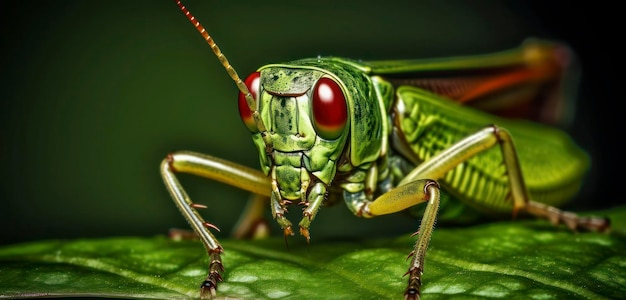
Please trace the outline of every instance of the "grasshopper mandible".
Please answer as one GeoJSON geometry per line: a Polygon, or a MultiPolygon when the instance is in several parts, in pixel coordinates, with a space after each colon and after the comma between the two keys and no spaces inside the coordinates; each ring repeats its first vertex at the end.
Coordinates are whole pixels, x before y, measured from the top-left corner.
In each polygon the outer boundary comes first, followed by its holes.
{"type": "Polygon", "coordinates": [[[210,36],[179,0],[175,2],[205,39],[239,89],[239,112],[259,151],[261,171],[203,154],[177,151],[163,160],[160,170],[166,186],[179,209],[204,244],[210,258],[208,276],[201,286],[201,298],[214,298],[224,270],[221,258],[224,249],[209,230],[218,228],[203,219],[196,209],[206,206],[192,202],[175,176],[176,172],[189,173],[220,181],[256,194],[236,233],[239,237],[255,233],[254,221],[262,218],[263,206],[268,202],[274,218],[286,236],[293,235],[294,227],[285,216],[288,204],[296,203],[304,207],[297,231],[309,241],[309,228],[321,205],[329,206],[342,199],[355,216],[369,218],[410,209],[420,203],[426,203],[408,271],[408,284],[404,294],[407,299],[419,299],[426,251],[443,196],[458,200],[445,205],[464,205],[483,213],[498,214],[526,213],[550,220],[553,224],[563,223],[572,230],[606,231],[610,227],[608,219],[580,216],[554,208],[569,200],[577,191],[588,165],[588,157],[565,133],[544,125],[501,117],[510,116],[536,120],[551,120],[559,109],[561,79],[567,64],[568,50],[564,45],[542,41],[528,41],[517,49],[479,56],[421,60],[363,62],[333,57],[321,57],[263,66],[243,81],[210,36]]]}

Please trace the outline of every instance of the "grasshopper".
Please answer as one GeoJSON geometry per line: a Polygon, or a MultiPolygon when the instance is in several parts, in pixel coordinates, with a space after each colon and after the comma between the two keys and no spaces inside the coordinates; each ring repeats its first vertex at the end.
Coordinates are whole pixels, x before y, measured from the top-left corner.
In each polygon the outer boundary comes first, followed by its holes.
{"type": "Polygon", "coordinates": [[[237,236],[254,235],[267,202],[285,237],[294,235],[294,226],[285,216],[288,206],[295,203],[303,206],[302,218],[296,227],[300,234],[310,241],[310,226],[321,206],[329,206],[342,200],[355,216],[367,218],[409,210],[416,211],[415,205],[426,203],[407,273],[408,283],[404,293],[406,299],[419,299],[426,252],[439,209],[461,206],[492,215],[525,213],[549,220],[556,225],[562,223],[572,230],[608,231],[610,224],[608,218],[584,217],[556,209],[576,194],[589,163],[587,155],[562,131],[519,118],[544,121],[555,119],[562,99],[560,89],[568,58],[568,48],[560,44],[536,40],[525,42],[520,48],[486,55],[437,59],[363,62],[333,57],[318,57],[262,66],[243,81],[208,33],[180,1],[174,1],[204,38],[239,89],[239,113],[259,152],[261,171],[203,154],[184,151],[169,154],[161,163],[160,172],[175,203],[204,245],[209,255],[208,277],[201,285],[201,298],[214,298],[224,270],[221,257],[224,250],[210,230],[218,227],[204,220],[197,210],[207,206],[192,202],[174,173],[190,173],[225,183],[255,194],[235,231],[237,236]]]}

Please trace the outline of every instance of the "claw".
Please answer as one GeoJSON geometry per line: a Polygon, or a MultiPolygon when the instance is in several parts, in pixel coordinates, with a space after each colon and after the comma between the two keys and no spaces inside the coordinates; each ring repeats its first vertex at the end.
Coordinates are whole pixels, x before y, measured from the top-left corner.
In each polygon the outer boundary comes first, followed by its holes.
{"type": "Polygon", "coordinates": [[[285,245],[288,249],[288,241],[287,237],[293,235],[293,232],[291,226],[287,226],[289,227],[284,228],[284,237],[285,245]]]}
{"type": "Polygon", "coordinates": [[[307,242],[308,245],[310,242],[310,233],[308,229],[303,227],[300,227],[300,234],[306,238],[307,242]]]}
{"type": "Polygon", "coordinates": [[[287,226],[289,227],[284,228],[284,234],[285,238],[287,236],[292,236],[294,235],[292,230],[291,226],[287,226]]]}
{"type": "Polygon", "coordinates": [[[211,299],[215,298],[216,294],[216,285],[213,281],[209,280],[205,280],[201,285],[201,293],[200,295],[201,299],[211,299]]]}
{"type": "Polygon", "coordinates": [[[418,300],[420,299],[420,295],[418,290],[414,288],[410,288],[405,291],[405,300],[418,300]]]}

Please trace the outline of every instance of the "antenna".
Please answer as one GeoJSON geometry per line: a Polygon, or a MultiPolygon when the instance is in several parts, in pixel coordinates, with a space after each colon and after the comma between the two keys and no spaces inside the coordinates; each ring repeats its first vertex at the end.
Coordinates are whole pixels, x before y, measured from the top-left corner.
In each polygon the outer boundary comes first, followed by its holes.
{"type": "Polygon", "coordinates": [[[180,9],[194,26],[199,33],[201,34],[229,75],[236,84],[239,90],[245,97],[248,106],[253,113],[255,123],[265,142],[267,148],[266,151],[270,151],[271,147],[271,141],[268,136],[266,128],[256,108],[257,104],[252,95],[245,84],[241,79],[226,57],[212,38],[205,29],[188,10],[182,3],[180,0],[174,0],[180,9]]]}

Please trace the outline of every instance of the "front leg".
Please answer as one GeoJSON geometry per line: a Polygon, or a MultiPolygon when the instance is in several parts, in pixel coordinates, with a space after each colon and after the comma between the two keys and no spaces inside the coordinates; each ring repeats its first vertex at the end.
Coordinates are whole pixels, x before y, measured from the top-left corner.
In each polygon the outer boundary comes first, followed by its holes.
{"type": "Polygon", "coordinates": [[[419,299],[425,256],[435,223],[438,212],[440,200],[440,186],[436,181],[427,179],[413,181],[398,187],[379,197],[373,202],[364,202],[362,216],[367,217],[371,217],[396,212],[423,202],[427,202],[426,208],[421,221],[419,229],[415,234],[419,236],[412,250],[409,255],[412,259],[409,269],[405,274],[409,276],[407,289],[405,291],[405,299],[419,299]]]}
{"type": "Polygon", "coordinates": [[[440,186],[435,180],[427,179],[420,179],[411,181],[395,188],[377,198],[373,201],[369,201],[366,195],[363,191],[352,193],[345,190],[343,194],[344,200],[350,209],[355,215],[367,218],[394,213],[424,202],[427,202],[426,208],[421,221],[419,229],[419,236],[413,249],[409,255],[412,259],[409,269],[404,275],[409,275],[408,285],[405,291],[405,299],[419,299],[423,270],[425,256],[435,223],[438,212],[440,200],[440,186]]]}
{"type": "Polygon", "coordinates": [[[208,208],[204,205],[193,203],[176,177],[174,173],[188,173],[216,180],[251,192],[263,196],[269,196],[270,188],[270,181],[266,175],[259,171],[208,155],[190,152],[177,152],[169,155],[162,161],[160,169],[163,180],[176,205],[203,243],[209,255],[209,267],[208,276],[201,286],[201,299],[212,299],[216,293],[217,283],[221,281],[224,268],[222,264],[221,255],[224,250],[213,234],[209,230],[209,228],[218,228],[204,220],[195,208],[208,208]]]}

